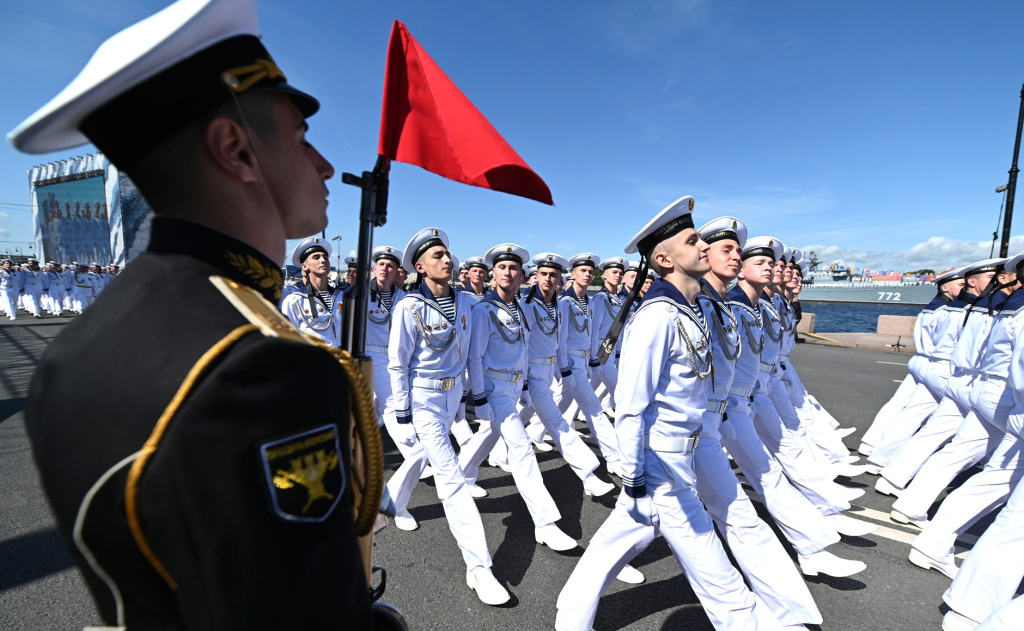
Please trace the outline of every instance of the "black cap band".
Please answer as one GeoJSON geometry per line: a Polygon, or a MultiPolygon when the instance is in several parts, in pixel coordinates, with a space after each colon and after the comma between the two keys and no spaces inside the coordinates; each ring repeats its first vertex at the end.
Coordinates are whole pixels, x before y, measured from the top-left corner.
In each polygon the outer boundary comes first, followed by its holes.
{"type": "Polygon", "coordinates": [[[1004,268],[1004,264],[999,264],[997,265],[992,265],[986,266],[972,270],[968,272],[964,275],[964,278],[978,274],[982,273],[991,272],[1000,273],[1004,268]]]}
{"type": "Polygon", "coordinates": [[[663,241],[689,228],[694,228],[694,225],[691,213],[686,213],[669,222],[656,230],[651,234],[641,240],[638,244],[638,250],[642,256],[648,257],[656,246],[663,241]]]}
{"type": "Polygon", "coordinates": [[[389,259],[393,261],[400,266],[401,262],[395,254],[384,252],[386,253],[381,253],[377,255],[374,259],[375,263],[383,258],[389,259]]]}
{"type": "Polygon", "coordinates": [[[949,282],[957,280],[961,280],[965,278],[962,274],[958,274],[943,279],[935,282],[937,286],[941,286],[949,282]]]}
{"type": "Polygon", "coordinates": [[[424,254],[433,247],[439,246],[444,246],[444,242],[439,238],[435,237],[428,240],[418,247],[414,253],[414,254],[411,260],[414,266],[424,254]]]}
{"type": "Polygon", "coordinates": [[[312,245],[306,249],[301,252],[299,256],[299,262],[302,263],[312,254],[317,251],[322,252],[326,255],[328,254],[326,250],[323,246],[317,245],[312,245]]]}
{"type": "Polygon", "coordinates": [[[773,248],[769,247],[754,247],[741,254],[741,260],[745,260],[757,256],[768,256],[774,263],[775,259],[775,252],[773,248]]]}
{"type": "Polygon", "coordinates": [[[493,264],[505,261],[511,261],[516,263],[522,266],[522,261],[521,257],[513,253],[501,253],[495,256],[493,260],[493,264]]]}
{"type": "Polygon", "coordinates": [[[736,232],[732,230],[722,230],[711,234],[703,238],[704,241],[709,244],[723,240],[733,240],[739,243],[739,238],[736,232]]]}
{"type": "Polygon", "coordinates": [[[589,258],[587,259],[583,259],[579,260],[572,264],[572,269],[582,266],[588,266],[594,269],[595,265],[589,258]]]}
{"type": "Polygon", "coordinates": [[[621,263],[610,263],[603,268],[604,270],[613,269],[619,269],[625,271],[625,267],[626,266],[621,263]]]}

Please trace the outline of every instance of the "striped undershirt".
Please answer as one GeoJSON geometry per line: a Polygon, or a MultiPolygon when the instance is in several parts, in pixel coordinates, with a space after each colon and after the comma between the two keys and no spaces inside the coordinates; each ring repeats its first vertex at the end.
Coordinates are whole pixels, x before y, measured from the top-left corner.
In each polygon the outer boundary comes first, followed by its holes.
{"type": "Polygon", "coordinates": [[[332,290],[326,290],[324,291],[317,291],[317,294],[321,299],[326,306],[329,311],[333,310],[332,290]]]}
{"type": "Polygon", "coordinates": [[[443,297],[436,297],[436,301],[441,308],[448,321],[454,324],[456,315],[455,305],[453,295],[451,294],[443,297]]]}
{"type": "Polygon", "coordinates": [[[393,302],[393,297],[394,287],[390,291],[386,292],[380,292],[379,297],[381,302],[389,312],[392,310],[393,302]]]}

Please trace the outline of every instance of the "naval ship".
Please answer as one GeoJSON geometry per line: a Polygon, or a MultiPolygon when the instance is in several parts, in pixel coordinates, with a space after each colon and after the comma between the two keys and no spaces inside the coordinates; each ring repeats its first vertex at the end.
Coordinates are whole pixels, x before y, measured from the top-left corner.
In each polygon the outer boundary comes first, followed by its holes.
{"type": "Polygon", "coordinates": [[[935,286],[928,278],[912,275],[889,274],[882,279],[865,279],[851,268],[831,264],[822,270],[818,270],[818,261],[814,252],[809,252],[810,267],[808,277],[803,280],[803,286],[800,296],[800,301],[811,301],[851,303],[926,305],[937,295],[935,286]]]}

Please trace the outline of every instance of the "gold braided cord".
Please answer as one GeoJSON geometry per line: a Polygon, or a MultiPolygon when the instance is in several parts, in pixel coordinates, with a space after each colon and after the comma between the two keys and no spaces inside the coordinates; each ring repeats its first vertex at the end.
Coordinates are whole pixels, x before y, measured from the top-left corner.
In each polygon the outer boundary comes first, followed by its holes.
{"type": "Polygon", "coordinates": [[[172,590],[177,590],[176,582],[153,551],[146,538],[138,515],[137,500],[138,487],[141,476],[149,460],[156,452],[170,422],[203,373],[217,357],[245,335],[259,330],[255,325],[249,324],[236,328],[207,351],[192,368],[170,403],[161,416],[148,439],[130,469],[126,486],[125,499],[128,524],[137,545],[158,574],[162,577],[172,590]]]}
{"type": "Polygon", "coordinates": [[[382,500],[384,484],[384,450],[373,401],[373,393],[358,363],[348,351],[329,346],[317,340],[317,345],[332,353],[342,366],[348,378],[350,387],[350,410],[352,418],[352,480],[356,534],[361,537],[372,533],[382,500]]]}

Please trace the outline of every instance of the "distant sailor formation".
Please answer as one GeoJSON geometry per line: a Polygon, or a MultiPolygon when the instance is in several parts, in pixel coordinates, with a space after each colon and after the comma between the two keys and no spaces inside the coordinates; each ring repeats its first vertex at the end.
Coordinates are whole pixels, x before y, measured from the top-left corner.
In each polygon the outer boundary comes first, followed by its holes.
{"type": "MultiPolygon", "coordinates": [[[[1024,342],[1024,255],[979,261],[936,277],[937,295],[917,319],[909,374],[862,438],[863,466],[842,441],[849,433],[805,387],[793,362],[801,282],[809,267],[801,252],[729,215],[695,221],[695,200],[683,195],[654,216],[615,254],[534,252],[507,240],[459,263],[445,229],[425,226],[403,245],[376,244],[365,279],[354,251],[332,272],[324,184],[335,170],[304,137],[318,101],[288,84],[258,37],[255,8],[249,0],[189,0],[110,39],[78,80],[9,136],[16,147],[39,153],[93,142],[137,181],[156,211],[150,247],[120,278],[118,265],[0,261],[0,309],[6,317],[80,314],[46,352],[27,400],[26,424],[50,503],[106,625],[121,628],[223,628],[374,627],[383,606],[372,605],[354,521],[350,420],[361,399],[402,456],[379,505],[413,546],[419,523],[408,507],[415,486],[429,476],[465,569],[464,581],[484,605],[504,606],[513,596],[496,576],[477,500],[489,493],[477,483],[485,462],[509,473],[533,523],[534,542],[559,554],[572,569],[551,614],[556,631],[592,631],[602,594],[615,580],[636,585],[646,577],[629,562],[661,535],[716,630],[805,629],[825,622],[801,575],[847,577],[866,570],[864,562],[843,558],[842,538],[868,536],[876,527],[845,514],[864,491],[845,485],[851,476],[877,474],[876,492],[897,497],[890,518],[920,527],[908,561],[951,578],[942,629],[1000,631],[1021,627],[1024,600],[1014,598],[1024,572],[1024,342]],[[590,541],[576,541],[559,524],[564,518],[542,474],[537,453],[564,460],[576,477],[571,488],[580,498],[619,495],[590,541]],[[352,380],[342,321],[347,291],[368,286],[365,351],[373,363],[373,390],[352,380]],[[96,361],[126,370],[123,394],[98,399],[80,372],[96,361]],[[1005,507],[960,568],[954,560],[956,536],[1004,503],[1005,507]],[[121,125],[138,101],[161,104],[144,130],[121,125]],[[285,283],[278,267],[288,239],[301,239],[287,258],[301,276],[285,283]],[[982,469],[932,509],[954,478],[977,464],[982,469]],[[109,344],[101,335],[112,327],[143,351],[109,344]],[[760,517],[738,476],[767,511],[760,517]],[[290,177],[261,170],[266,158],[290,177]]],[[[81,221],[106,222],[105,203],[72,212],[54,202],[47,210],[47,238],[62,244],[81,221]]]]}

